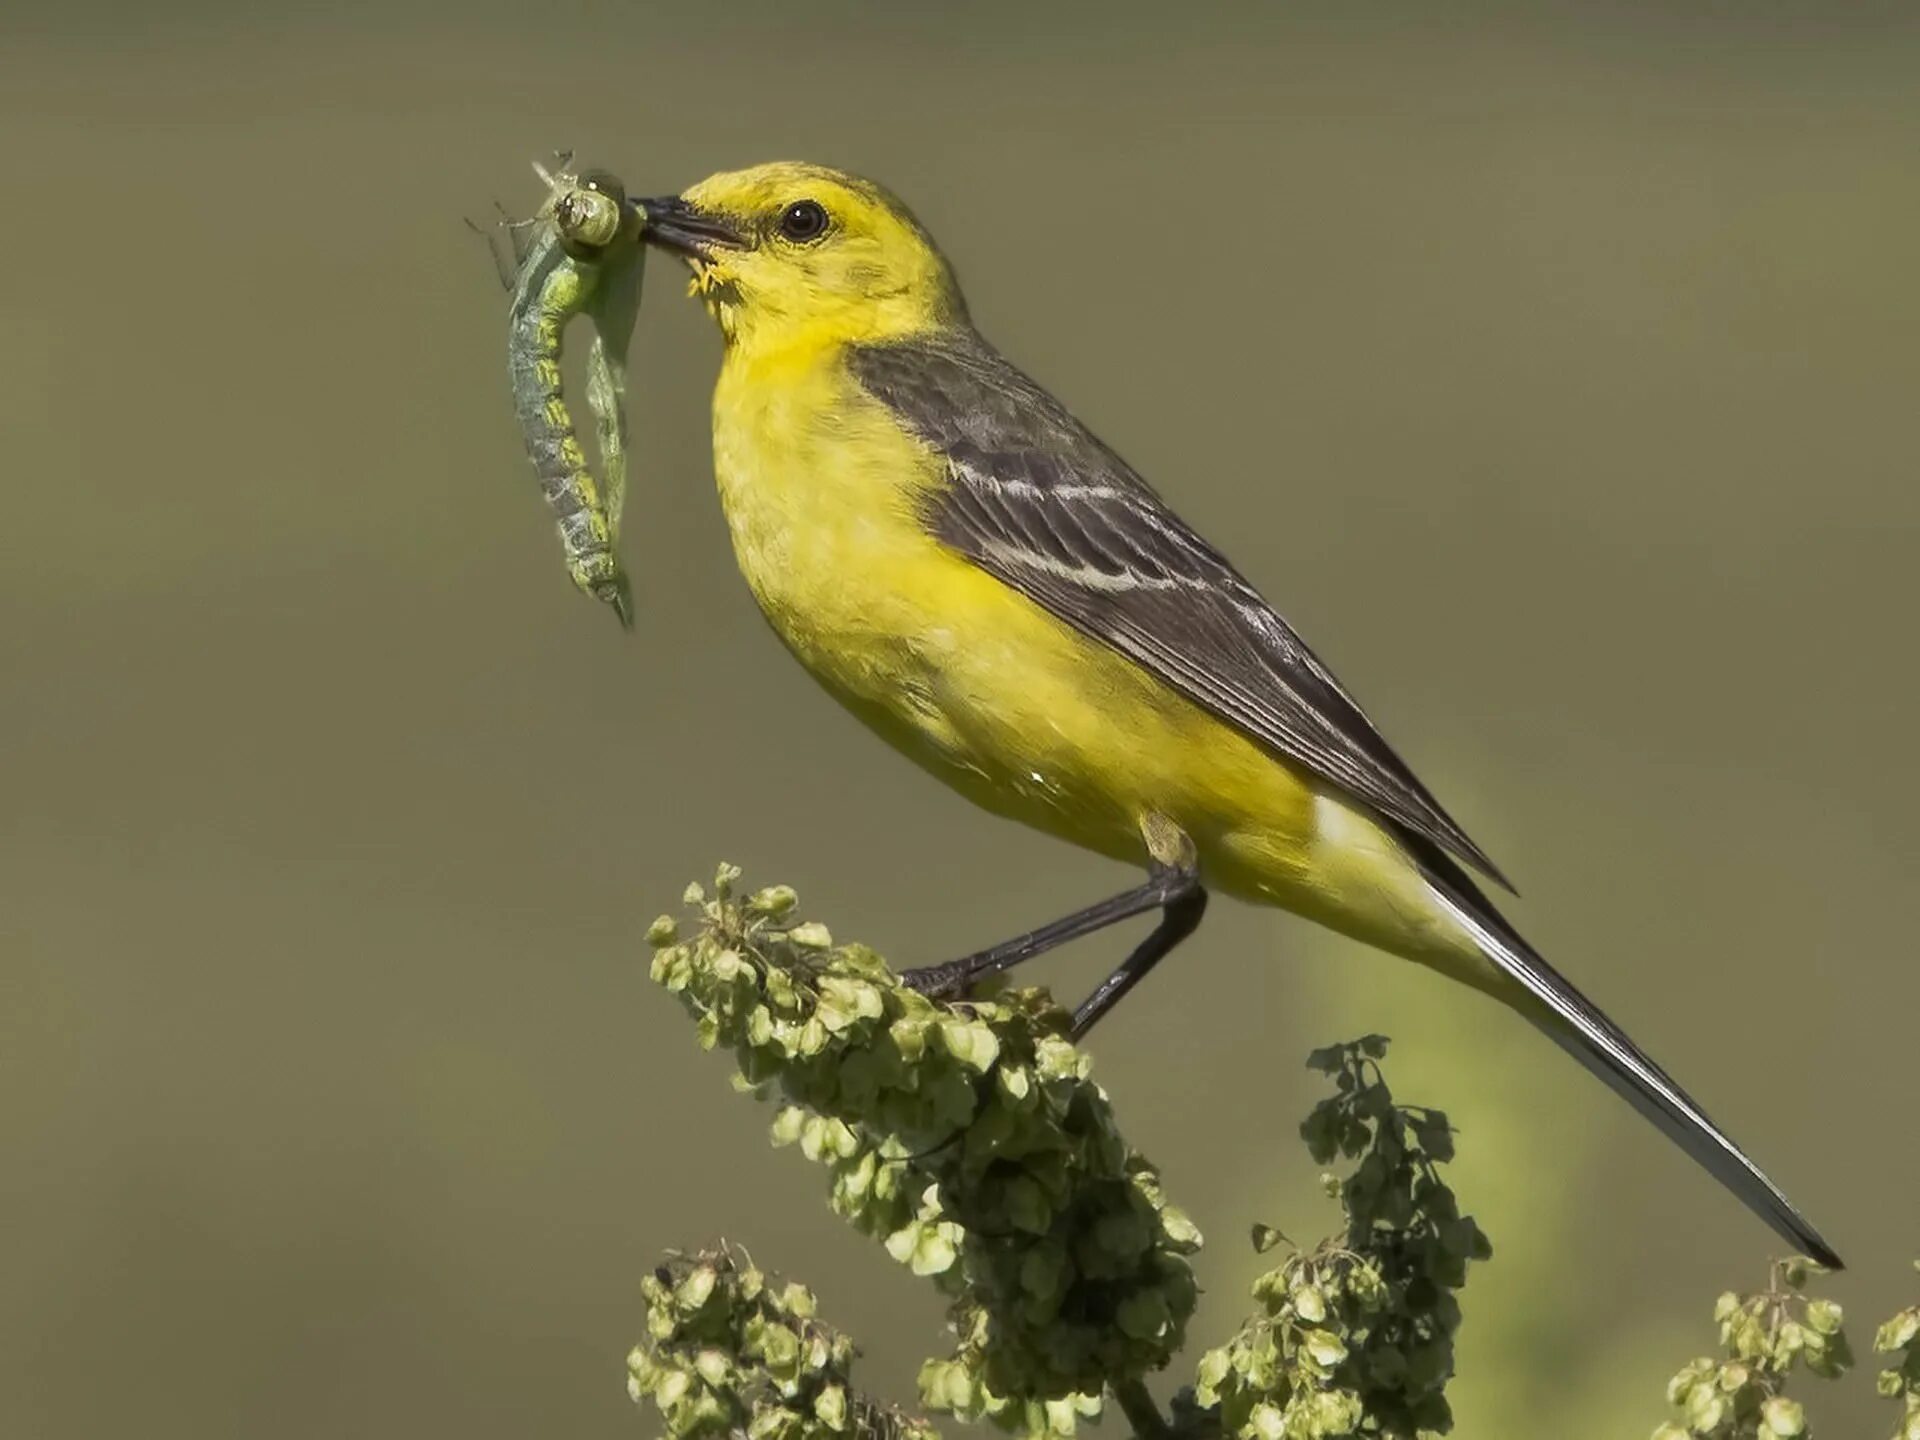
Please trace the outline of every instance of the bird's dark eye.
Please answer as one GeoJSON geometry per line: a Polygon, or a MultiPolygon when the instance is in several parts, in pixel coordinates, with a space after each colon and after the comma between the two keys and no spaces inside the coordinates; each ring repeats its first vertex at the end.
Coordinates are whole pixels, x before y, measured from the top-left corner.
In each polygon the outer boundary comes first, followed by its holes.
{"type": "Polygon", "coordinates": [[[801,200],[788,205],[779,218],[779,228],[781,235],[790,240],[803,243],[817,239],[824,234],[829,224],[828,212],[818,203],[811,200],[801,200]]]}

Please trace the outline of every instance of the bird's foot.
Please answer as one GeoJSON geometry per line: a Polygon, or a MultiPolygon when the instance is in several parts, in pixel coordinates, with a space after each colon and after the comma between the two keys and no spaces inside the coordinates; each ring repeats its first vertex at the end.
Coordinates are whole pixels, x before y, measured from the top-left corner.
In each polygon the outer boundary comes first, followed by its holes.
{"type": "Polygon", "coordinates": [[[898,975],[901,983],[931,1000],[952,1000],[964,998],[970,989],[978,967],[975,957],[965,957],[958,960],[908,969],[898,975]]]}

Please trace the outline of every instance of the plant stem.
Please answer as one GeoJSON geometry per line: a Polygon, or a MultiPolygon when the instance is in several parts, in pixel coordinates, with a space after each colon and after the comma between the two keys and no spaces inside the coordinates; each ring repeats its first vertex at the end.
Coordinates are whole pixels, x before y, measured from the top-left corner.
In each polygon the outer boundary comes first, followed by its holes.
{"type": "Polygon", "coordinates": [[[1111,1388],[1115,1398],[1138,1440],[1164,1440],[1169,1433],[1167,1424],[1143,1381],[1138,1377],[1115,1383],[1111,1388]]]}

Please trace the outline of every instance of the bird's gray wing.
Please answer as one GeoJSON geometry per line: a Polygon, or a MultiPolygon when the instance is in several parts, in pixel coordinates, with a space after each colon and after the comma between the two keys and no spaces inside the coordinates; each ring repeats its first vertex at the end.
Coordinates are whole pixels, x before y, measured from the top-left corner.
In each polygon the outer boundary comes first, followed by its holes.
{"type": "Polygon", "coordinates": [[[1398,757],[1352,698],[1285,621],[1222,556],[1175,515],[1140,477],[1047,393],[984,343],[972,336],[857,346],[849,354],[853,371],[864,388],[947,463],[949,483],[929,500],[925,521],[940,540],[1076,629],[1114,648],[1227,723],[1505,886],[1506,879],[1398,757]]]}

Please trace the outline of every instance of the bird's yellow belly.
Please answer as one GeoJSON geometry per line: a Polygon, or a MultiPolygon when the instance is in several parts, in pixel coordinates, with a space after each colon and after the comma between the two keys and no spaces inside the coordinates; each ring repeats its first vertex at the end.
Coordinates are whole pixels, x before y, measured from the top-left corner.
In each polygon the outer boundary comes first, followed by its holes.
{"type": "Polygon", "coordinates": [[[1278,904],[1403,953],[1424,950],[1425,901],[1397,844],[1366,815],[1100,642],[1082,635],[932,538],[918,516],[915,500],[940,478],[927,453],[861,399],[818,388],[844,382],[823,375],[752,378],[724,373],[714,412],[716,472],[738,562],[764,614],[787,647],[836,698],[895,746],[981,806],[1098,852],[1140,864],[1148,858],[1141,827],[1149,815],[1170,819],[1194,840],[1207,884],[1244,897],[1278,904]]]}

